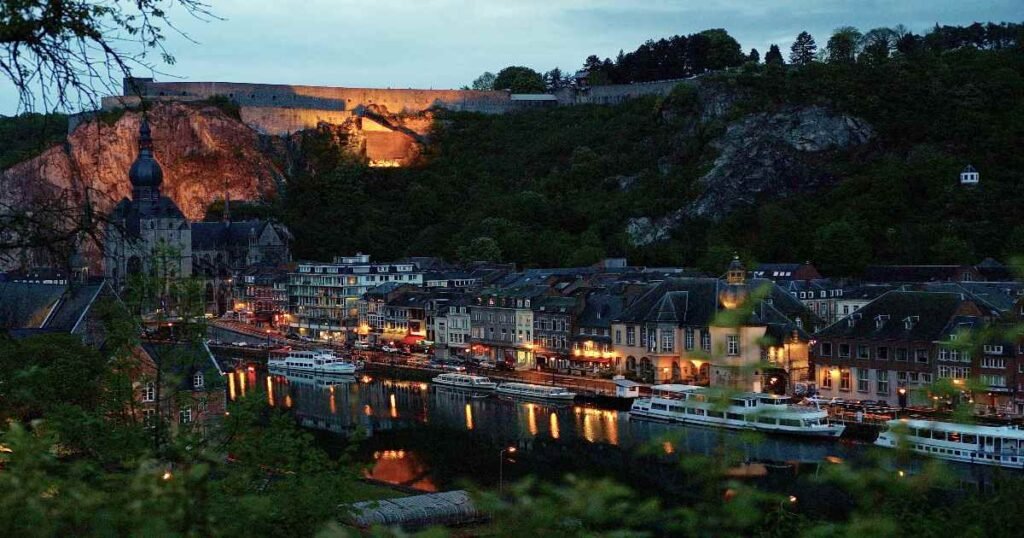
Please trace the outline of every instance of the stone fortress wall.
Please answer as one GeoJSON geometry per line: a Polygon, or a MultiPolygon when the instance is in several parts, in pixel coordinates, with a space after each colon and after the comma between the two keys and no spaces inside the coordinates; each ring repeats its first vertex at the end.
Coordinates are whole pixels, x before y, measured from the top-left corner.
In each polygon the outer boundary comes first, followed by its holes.
{"type": "Polygon", "coordinates": [[[678,83],[695,84],[695,79],[658,81],[632,84],[597,86],[582,90],[567,88],[554,93],[555,99],[543,101],[514,99],[510,92],[496,91],[358,88],[292,85],[213,82],[157,82],[145,77],[124,80],[123,95],[103,98],[104,110],[138,105],[140,95],[149,99],[191,101],[208,99],[215,96],[226,97],[238,105],[243,121],[262,133],[280,135],[315,127],[320,122],[340,124],[373,104],[392,114],[416,114],[435,107],[448,110],[500,114],[541,106],[592,104],[612,104],[647,95],[667,95],[678,83]]]}
{"type": "MultiPolygon", "coordinates": [[[[103,110],[138,106],[142,99],[161,101],[200,101],[215,97],[224,97],[238,105],[241,120],[259,133],[280,136],[315,128],[321,123],[341,125],[355,118],[358,131],[365,139],[363,152],[371,165],[402,166],[412,161],[418,152],[416,136],[428,134],[430,122],[417,115],[435,108],[491,114],[501,114],[527,109],[592,104],[615,104],[626,100],[649,95],[668,95],[679,83],[696,84],[695,79],[658,81],[645,83],[599,86],[584,89],[566,88],[550,94],[532,95],[514,95],[505,91],[355,88],[270,84],[215,82],[157,82],[150,78],[128,78],[124,80],[123,95],[102,98],[103,110]],[[378,114],[397,119],[399,124],[364,130],[367,118],[378,114]]],[[[92,112],[69,117],[68,132],[72,132],[80,123],[92,117],[92,112]]],[[[370,120],[369,126],[378,125],[370,120]]]]}

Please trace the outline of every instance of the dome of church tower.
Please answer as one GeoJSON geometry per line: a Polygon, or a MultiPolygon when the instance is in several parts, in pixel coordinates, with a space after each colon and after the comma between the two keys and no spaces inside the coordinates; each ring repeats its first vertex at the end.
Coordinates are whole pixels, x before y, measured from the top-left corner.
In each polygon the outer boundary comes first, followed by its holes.
{"type": "Polygon", "coordinates": [[[143,118],[139,133],[139,154],[129,170],[129,178],[134,188],[144,187],[155,188],[159,187],[162,183],[163,176],[162,169],[158,161],[153,157],[151,132],[147,119],[143,118]]]}

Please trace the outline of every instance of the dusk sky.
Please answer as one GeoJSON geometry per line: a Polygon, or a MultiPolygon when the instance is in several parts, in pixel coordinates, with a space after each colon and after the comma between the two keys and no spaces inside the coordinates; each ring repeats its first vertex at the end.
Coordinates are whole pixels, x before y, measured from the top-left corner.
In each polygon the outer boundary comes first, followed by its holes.
{"type": "MultiPolygon", "coordinates": [[[[198,43],[192,43],[169,31],[168,47],[178,62],[155,77],[159,80],[230,81],[368,87],[456,88],[469,83],[483,71],[497,71],[506,65],[526,65],[542,72],[556,66],[574,72],[590,53],[613,58],[620,49],[631,51],[645,40],[721,27],[739,40],[745,51],[755,47],[763,54],[770,43],[778,43],[785,53],[797,32],[807,29],[822,46],[833,28],[849,24],[864,30],[901,23],[918,33],[935,24],[963,25],[976,21],[1022,21],[1024,0],[967,1],[963,0],[818,0],[499,0],[304,0],[300,2],[273,0],[210,0],[214,12],[225,20],[202,22],[177,12],[174,22],[198,43]]],[[[11,114],[17,110],[17,98],[6,79],[0,87],[0,113],[11,114]]]]}

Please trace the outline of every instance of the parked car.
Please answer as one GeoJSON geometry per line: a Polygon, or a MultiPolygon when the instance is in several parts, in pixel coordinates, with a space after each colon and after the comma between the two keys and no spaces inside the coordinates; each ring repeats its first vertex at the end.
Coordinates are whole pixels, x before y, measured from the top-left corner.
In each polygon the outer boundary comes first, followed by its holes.
{"type": "Polygon", "coordinates": [[[371,349],[371,345],[369,343],[361,341],[356,341],[352,346],[356,349],[363,350],[367,350],[371,349]]]}
{"type": "Polygon", "coordinates": [[[380,350],[386,353],[397,353],[398,349],[395,347],[388,345],[383,345],[380,350]]]}

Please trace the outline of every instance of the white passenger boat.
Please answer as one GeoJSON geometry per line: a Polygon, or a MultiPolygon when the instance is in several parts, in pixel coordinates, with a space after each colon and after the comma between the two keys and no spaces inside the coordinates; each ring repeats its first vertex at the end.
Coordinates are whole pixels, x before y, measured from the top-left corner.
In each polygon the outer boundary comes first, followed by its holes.
{"type": "Polygon", "coordinates": [[[494,390],[498,385],[485,376],[456,373],[444,373],[433,378],[432,382],[439,385],[480,390],[494,390]]]}
{"type": "Polygon", "coordinates": [[[704,387],[676,384],[664,384],[652,386],[652,397],[635,399],[630,411],[633,416],[725,428],[754,430],[762,432],[826,438],[840,437],[845,428],[842,424],[830,423],[827,411],[814,407],[792,405],[789,397],[762,393],[742,392],[728,395],[728,401],[719,401],[712,390],[704,387]]]}
{"type": "Polygon", "coordinates": [[[349,375],[354,374],[357,369],[357,365],[338,356],[329,350],[290,350],[285,353],[272,354],[268,362],[268,368],[271,372],[278,371],[293,371],[349,375]]]}
{"type": "Polygon", "coordinates": [[[918,453],[926,454],[939,459],[1020,469],[1024,468],[1024,430],[1010,426],[989,426],[922,420],[898,419],[887,422],[887,428],[878,435],[875,445],[891,448],[904,447],[918,453]]]}
{"type": "Polygon", "coordinates": [[[498,393],[512,396],[516,396],[549,400],[559,400],[570,401],[575,399],[576,394],[560,387],[529,384],[525,383],[506,382],[498,385],[496,389],[498,393]]]}

